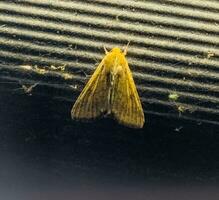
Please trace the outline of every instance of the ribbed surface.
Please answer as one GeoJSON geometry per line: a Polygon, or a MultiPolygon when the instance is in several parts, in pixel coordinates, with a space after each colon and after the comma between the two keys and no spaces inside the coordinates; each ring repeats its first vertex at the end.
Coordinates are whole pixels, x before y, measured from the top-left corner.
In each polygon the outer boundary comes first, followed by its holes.
{"type": "Polygon", "coordinates": [[[53,95],[73,102],[84,85],[86,74],[91,74],[97,64],[104,55],[103,45],[109,49],[116,46],[123,47],[130,41],[127,58],[131,68],[142,100],[145,113],[185,118],[193,120],[219,124],[219,28],[219,1],[209,0],[202,1],[198,0],[190,0],[136,1],[132,0],[120,1],[113,0],[73,1],[28,0],[24,1],[4,1],[0,0],[0,77],[1,81],[18,81],[22,83],[30,83],[39,82],[39,85],[46,85],[57,90],[53,95]],[[179,98],[174,101],[167,98],[170,93],[178,94],[179,98]],[[57,66],[65,66],[61,71],[57,66]]]}

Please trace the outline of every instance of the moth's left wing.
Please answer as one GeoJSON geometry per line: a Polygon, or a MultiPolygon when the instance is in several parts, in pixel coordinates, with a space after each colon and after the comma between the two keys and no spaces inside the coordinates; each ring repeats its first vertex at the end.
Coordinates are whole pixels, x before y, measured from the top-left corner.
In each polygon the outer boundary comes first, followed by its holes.
{"type": "Polygon", "coordinates": [[[109,83],[109,75],[106,71],[106,69],[104,65],[104,58],[93,74],[83,90],[76,101],[71,111],[71,115],[73,119],[77,119],[84,120],[93,119],[107,112],[108,106],[109,83]]]}

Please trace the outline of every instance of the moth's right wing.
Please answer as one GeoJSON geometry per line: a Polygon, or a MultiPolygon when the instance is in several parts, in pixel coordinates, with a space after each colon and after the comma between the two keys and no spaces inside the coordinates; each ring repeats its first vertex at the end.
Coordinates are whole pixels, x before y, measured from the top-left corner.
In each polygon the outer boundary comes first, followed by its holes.
{"type": "Polygon", "coordinates": [[[117,74],[115,74],[115,80],[114,84],[113,93],[112,113],[119,123],[129,127],[136,128],[142,128],[144,124],[145,120],[144,118],[144,114],[140,100],[131,72],[127,63],[126,65],[122,66],[120,72],[117,74]]]}
{"type": "Polygon", "coordinates": [[[108,74],[104,65],[104,59],[103,59],[93,74],[83,90],[76,101],[71,111],[71,115],[73,119],[77,119],[86,120],[95,118],[102,115],[103,113],[107,112],[108,106],[109,83],[109,72],[108,74]]]}

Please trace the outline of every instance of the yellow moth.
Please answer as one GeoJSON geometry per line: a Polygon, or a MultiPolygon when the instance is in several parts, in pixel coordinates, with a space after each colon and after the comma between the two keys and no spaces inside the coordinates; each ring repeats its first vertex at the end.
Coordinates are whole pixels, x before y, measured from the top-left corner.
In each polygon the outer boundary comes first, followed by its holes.
{"type": "Polygon", "coordinates": [[[144,114],[138,93],[127,61],[125,57],[127,51],[125,50],[122,52],[119,48],[115,47],[109,52],[105,49],[106,54],[98,66],[83,90],[76,101],[71,111],[72,119],[81,120],[85,120],[94,119],[98,117],[105,116],[111,116],[119,122],[119,123],[129,127],[136,128],[142,128],[145,121],[144,114]]]}

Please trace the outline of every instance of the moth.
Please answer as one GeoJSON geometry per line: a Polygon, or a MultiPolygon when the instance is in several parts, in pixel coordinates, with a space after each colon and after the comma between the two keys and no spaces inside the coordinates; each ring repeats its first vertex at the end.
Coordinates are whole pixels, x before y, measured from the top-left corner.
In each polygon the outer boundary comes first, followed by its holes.
{"type": "Polygon", "coordinates": [[[88,120],[97,118],[103,116],[110,116],[115,119],[121,124],[133,128],[142,128],[145,121],[144,114],[139,96],[129,67],[126,58],[127,48],[122,52],[120,48],[116,47],[109,52],[105,49],[105,55],[88,82],[77,99],[71,111],[72,119],[79,120],[88,120]]]}

